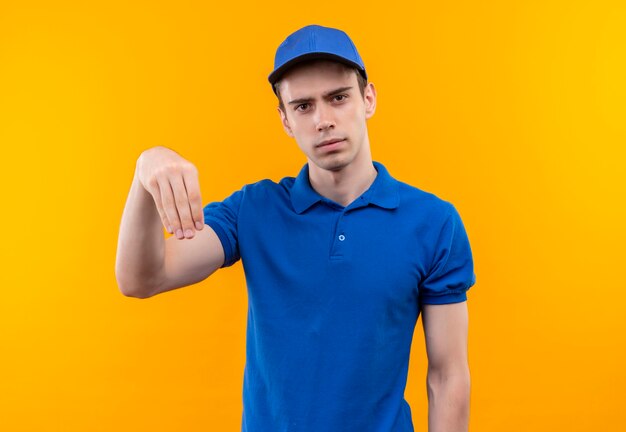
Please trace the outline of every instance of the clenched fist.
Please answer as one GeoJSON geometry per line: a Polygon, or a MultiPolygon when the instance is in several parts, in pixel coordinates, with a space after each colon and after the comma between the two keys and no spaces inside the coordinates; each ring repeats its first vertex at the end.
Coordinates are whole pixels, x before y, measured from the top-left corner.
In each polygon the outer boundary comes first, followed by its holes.
{"type": "Polygon", "coordinates": [[[163,224],[167,231],[171,234],[175,234],[178,239],[192,238],[195,233],[194,229],[202,230],[204,225],[203,209],[199,185],[197,168],[190,162],[171,149],[161,146],[157,146],[144,151],[138,158],[136,168],[136,174],[140,183],[152,196],[163,224]]]}

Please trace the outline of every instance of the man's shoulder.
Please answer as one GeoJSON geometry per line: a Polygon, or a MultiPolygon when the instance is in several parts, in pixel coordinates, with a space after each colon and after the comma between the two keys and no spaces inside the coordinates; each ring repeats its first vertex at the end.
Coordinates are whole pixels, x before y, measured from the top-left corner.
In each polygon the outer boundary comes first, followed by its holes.
{"type": "Polygon", "coordinates": [[[396,180],[398,187],[398,191],[400,198],[400,206],[408,207],[409,210],[419,210],[422,212],[427,211],[432,216],[436,215],[436,214],[444,216],[449,212],[452,205],[452,203],[436,194],[400,180],[396,180]]]}
{"type": "Polygon", "coordinates": [[[291,188],[295,181],[295,177],[283,177],[278,181],[268,178],[262,179],[251,183],[245,184],[243,188],[246,192],[255,193],[259,193],[272,192],[279,191],[291,188]]]}
{"type": "Polygon", "coordinates": [[[277,181],[269,178],[265,178],[254,182],[245,184],[239,192],[242,193],[242,198],[246,201],[252,201],[257,202],[261,201],[267,203],[272,200],[282,197],[288,196],[290,190],[293,186],[295,179],[294,177],[284,177],[277,181]]]}

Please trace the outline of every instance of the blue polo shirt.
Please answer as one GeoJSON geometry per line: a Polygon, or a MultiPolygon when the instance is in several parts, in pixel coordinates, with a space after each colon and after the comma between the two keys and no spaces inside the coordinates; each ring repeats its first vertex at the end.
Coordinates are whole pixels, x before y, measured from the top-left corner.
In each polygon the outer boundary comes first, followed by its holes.
{"type": "Polygon", "coordinates": [[[443,304],[466,301],[466,292],[475,282],[471,249],[461,218],[453,205],[432,194],[394,179],[382,164],[374,161],[377,175],[370,188],[346,207],[320,195],[311,187],[306,163],[296,178],[286,177],[277,183],[268,179],[246,185],[222,201],[209,203],[203,208],[205,221],[218,235],[225,253],[224,268],[241,259],[247,283],[248,301],[246,360],[243,383],[242,432],[413,432],[410,408],[404,397],[412,336],[422,304],[443,304]]]}

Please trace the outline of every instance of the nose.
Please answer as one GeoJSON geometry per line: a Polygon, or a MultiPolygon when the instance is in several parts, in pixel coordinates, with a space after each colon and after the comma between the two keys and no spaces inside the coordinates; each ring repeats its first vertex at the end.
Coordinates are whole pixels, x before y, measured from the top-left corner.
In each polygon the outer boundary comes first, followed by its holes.
{"type": "Polygon", "coordinates": [[[321,132],[327,129],[334,128],[335,126],[335,121],[332,115],[332,108],[328,107],[323,104],[320,104],[316,114],[318,114],[317,119],[317,130],[321,132]]]}

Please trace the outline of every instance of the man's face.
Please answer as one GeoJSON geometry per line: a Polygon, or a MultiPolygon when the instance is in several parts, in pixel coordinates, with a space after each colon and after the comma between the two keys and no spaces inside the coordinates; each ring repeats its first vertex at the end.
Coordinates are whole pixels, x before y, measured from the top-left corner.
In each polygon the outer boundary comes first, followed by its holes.
{"type": "Polygon", "coordinates": [[[374,114],[376,97],[375,90],[371,82],[367,85],[362,96],[358,86],[357,78],[354,71],[336,62],[324,61],[318,61],[293,67],[281,78],[280,93],[286,111],[279,110],[283,126],[288,135],[293,137],[310,162],[325,170],[340,171],[360,156],[369,158],[369,142],[367,134],[366,120],[374,114]]]}

